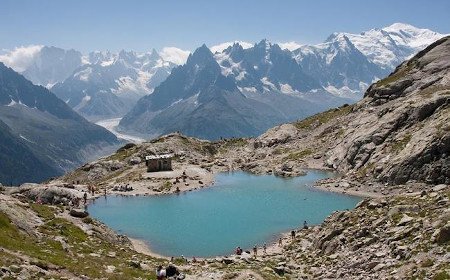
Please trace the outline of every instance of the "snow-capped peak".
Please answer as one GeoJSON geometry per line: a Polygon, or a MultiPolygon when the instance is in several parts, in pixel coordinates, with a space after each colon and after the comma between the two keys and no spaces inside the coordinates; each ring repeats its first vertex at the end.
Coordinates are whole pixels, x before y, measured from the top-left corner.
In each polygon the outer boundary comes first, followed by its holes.
{"type": "Polygon", "coordinates": [[[421,29],[416,27],[409,24],[403,23],[394,23],[389,26],[383,28],[383,30],[390,32],[406,31],[415,32],[422,30],[426,30],[425,29],[421,29]]]}
{"type": "Polygon", "coordinates": [[[424,48],[428,45],[437,40],[443,37],[445,35],[427,29],[423,29],[415,27],[411,25],[402,23],[395,23],[382,29],[387,32],[398,45],[405,46],[418,50],[424,48]]]}

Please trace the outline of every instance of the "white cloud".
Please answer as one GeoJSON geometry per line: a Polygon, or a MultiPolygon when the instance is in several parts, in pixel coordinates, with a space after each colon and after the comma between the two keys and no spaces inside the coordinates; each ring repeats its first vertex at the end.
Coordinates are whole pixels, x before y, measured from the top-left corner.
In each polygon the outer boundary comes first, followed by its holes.
{"type": "Polygon", "coordinates": [[[18,72],[22,72],[26,70],[33,62],[37,54],[39,53],[43,46],[41,45],[30,45],[25,47],[26,46],[16,47],[14,50],[6,52],[0,56],[0,61],[6,65],[12,68],[18,72]]]}
{"type": "Polygon", "coordinates": [[[165,61],[167,61],[180,65],[184,64],[187,60],[188,57],[190,53],[190,51],[181,50],[181,49],[174,47],[164,47],[159,54],[165,61]]]}
{"type": "Polygon", "coordinates": [[[230,46],[231,46],[235,43],[239,43],[244,49],[250,48],[254,45],[253,44],[243,41],[229,41],[231,42],[226,42],[210,47],[210,49],[212,53],[221,52],[230,46]]]}
{"type": "Polygon", "coordinates": [[[287,49],[291,51],[295,50],[302,46],[302,45],[294,41],[292,41],[290,42],[278,43],[278,45],[279,45],[281,49],[287,49]]]}

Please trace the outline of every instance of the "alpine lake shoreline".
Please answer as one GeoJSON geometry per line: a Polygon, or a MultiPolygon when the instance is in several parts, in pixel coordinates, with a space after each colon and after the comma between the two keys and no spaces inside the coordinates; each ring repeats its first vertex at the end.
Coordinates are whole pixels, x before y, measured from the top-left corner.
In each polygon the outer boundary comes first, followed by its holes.
{"type": "MultiPolygon", "coordinates": [[[[142,185],[132,185],[133,189],[128,191],[113,190],[109,190],[106,195],[99,190],[96,194],[88,196],[86,207],[88,209],[90,204],[95,203],[95,200],[103,197],[118,196],[125,196],[129,197],[142,196],[165,196],[182,195],[189,192],[196,191],[201,191],[208,188],[218,188],[214,179],[217,174],[222,173],[229,173],[238,172],[243,170],[235,169],[237,170],[221,171],[218,170],[204,173],[200,175],[195,175],[195,180],[190,180],[191,182],[180,187],[175,182],[176,178],[180,175],[180,170],[174,171],[162,171],[150,173],[153,177],[160,178],[164,178],[165,180],[174,181],[174,185],[178,187],[179,191],[175,188],[171,188],[162,192],[149,189],[142,185]]],[[[362,199],[369,198],[379,198],[385,195],[358,190],[348,190],[343,187],[339,186],[331,188],[320,183],[321,181],[326,182],[330,179],[337,179],[341,176],[330,168],[304,168],[294,176],[285,177],[279,176],[284,179],[301,176],[306,176],[309,171],[323,171],[332,172],[335,176],[330,177],[316,181],[310,186],[304,186],[312,189],[315,191],[336,193],[338,194],[358,197],[362,199]]],[[[153,251],[149,241],[132,237],[124,233],[131,242],[137,252],[153,257],[169,260],[182,256],[166,256],[153,251]]],[[[285,245],[291,238],[291,231],[281,232],[270,242],[268,242],[266,250],[268,254],[280,253],[282,248],[278,245],[280,237],[285,245]]],[[[231,255],[218,255],[214,257],[195,257],[196,260],[205,261],[209,259],[223,258],[227,258],[231,255]]],[[[291,229],[297,231],[304,230],[303,225],[299,224],[298,227],[291,229]]],[[[243,172],[254,175],[264,175],[257,173],[253,173],[250,171],[243,171],[243,172]]],[[[186,259],[192,261],[193,257],[186,257],[186,259]]],[[[187,172],[188,178],[194,178],[187,172]]],[[[309,229],[317,225],[308,225],[309,229]]],[[[247,247],[245,251],[249,251],[252,249],[247,247]]],[[[187,169],[192,172],[192,167],[187,169]]],[[[264,250],[261,245],[260,251],[264,250]]],[[[264,174],[269,175],[278,176],[273,174],[264,174]]],[[[235,258],[238,255],[232,254],[235,258]]]]}

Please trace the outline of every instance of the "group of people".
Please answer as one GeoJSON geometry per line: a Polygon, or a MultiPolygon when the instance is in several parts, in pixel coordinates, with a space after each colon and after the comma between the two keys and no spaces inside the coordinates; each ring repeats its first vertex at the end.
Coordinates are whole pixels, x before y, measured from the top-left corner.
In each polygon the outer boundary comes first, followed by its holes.
{"type": "Polygon", "coordinates": [[[128,184],[126,185],[114,186],[113,191],[117,191],[124,192],[133,191],[133,187],[128,184]]]}
{"type": "MultiPolygon", "coordinates": [[[[243,250],[239,245],[237,248],[236,246],[235,253],[237,255],[242,255],[243,251],[243,250]]],[[[253,248],[253,253],[256,258],[258,251],[258,247],[255,243],[255,246],[253,248]]],[[[268,244],[264,243],[262,249],[263,249],[263,253],[266,254],[267,252],[267,245],[268,244]]],[[[248,253],[250,253],[250,251],[245,251],[248,253]]]]}
{"type": "Polygon", "coordinates": [[[184,275],[180,273],[178,269],[172,264],[174,263],[168,263],[170,264],[166,267],[165,268],[161,265],[158,266],[156,270],[156,276],[158,280],[168,279],[184,279],[184,275]]]}
{"type": "MultiPolygon", "coordinates": [[[[236,255],[241,255],[243,252],[243,250],[238,246],[235,250],[236,255]]],[[[292,241],[294,241],[296,236],[296,231],[294,230],[293,229],[290,233],[292,241]]],[[[256,244],[253,248],[253,253],[256,258],[258,252],[258,248],[256,244]]],[[[281,236],[278,240],[278,246],[281,247],[283,246],[283,239],[281,236]]],[[[308,229],[308,226],[307,221],[304,221],[303,225],[303,229],[308,229]]],[[[263,253],[266,254],[267,250],[267,246],[265,243],[263,246],[263,253]]],[[[250,253],[249,251],[248,253],[250,253]]]]}

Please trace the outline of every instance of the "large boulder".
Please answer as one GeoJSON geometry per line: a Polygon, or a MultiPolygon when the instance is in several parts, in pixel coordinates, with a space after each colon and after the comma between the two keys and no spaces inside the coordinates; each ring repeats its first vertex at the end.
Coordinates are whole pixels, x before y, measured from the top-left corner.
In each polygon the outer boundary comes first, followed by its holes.
{"type": "Polygon", "coordinates": [[[72,216],[78,218],[84,218],[88,216],[89,215],[88,212],[83,209],[77,209],[73,208],[75,209],[71,209],[69,213],[72,216]]]}

